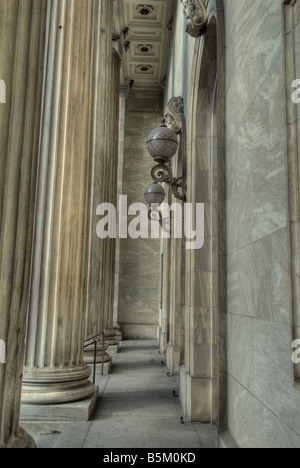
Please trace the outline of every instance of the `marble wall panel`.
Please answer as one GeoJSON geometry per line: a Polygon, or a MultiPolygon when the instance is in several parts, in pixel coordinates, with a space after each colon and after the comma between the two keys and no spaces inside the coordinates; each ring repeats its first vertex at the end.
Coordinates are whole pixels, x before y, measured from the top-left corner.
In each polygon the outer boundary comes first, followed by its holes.
{"type": "Polygon", "coordinates": [[[293,431],[289,426],[284,423],[279,419],[278,419],[275,426],[276,448],[299,448],[300,446],[300,434],[293,431]]]}
{"type": "MultiPolygon", "coordinates": [[[[120,246],[120,265],[119,288],[118,319],[122,329],[124,338],[156,339],[159,322],[160,288],[160,240],[146,239],[121,239],[120,246]]],[[[125,123],[123,182],[122,191],[128,198],[128,206],[133,203],[145,203],[144,194],[145,187],[150,184],[152,179],[150,174],[154,163],[146,148],[147,137],[153,129],[160,125],[161,113],[134,113],[127,109],[125,123]]],[[[130,215],[128,222],[135,217],[130,215]]],[[[151,232],[149,228],[149,237],[151,232]]]]}
{"type": "Polygon", "coordinates": [[[253,236],[254,241],[279,230],[287,226],[287,186],[285,156],[286,152],[284,146],[284,139],[282,143],[270,153],[266,155],[264,160],[257,166],[253,172],[253,236]]]}
{"type": "Polygon", "coordinates": [[[228,371],[231,376],[246,388],[252,388],[254,376],[254,325],[253,320],[249,317],[242,317],[238,315],[229,314],[227,324],[229,341],[228,339],[228,371]]]}
{"type": "MultiPolygon", "coordinates": [[[[227,244],[228,252],[231,253],[252,242],[252,213],[253,183],[250,177],[244,182],[238,188],[228,200],[227,203],[227,221],[228,225],[227,232],[227,244]]],[[[228,168],[229,172],[230,168],[228,168]]]]}
{"type": "Polygon", "coordinates": [[[133,297],[131,300],[120,300],[120,309],[119,320],[122,325],[128,321],[128,317],[129,313],[131,322],[130,323],[146,325],[149,323],[157,323],[153,319],[154,312],[157,306],[157,302],[154,300],[147,300],[147,302],[140,300],[136,300],[135,301],[133,297]]]}
{"type": "Polygon", "coordinates": [[[235,0],[225,2],[225,22],[229,24],[234,23],[233,30],[235,30],[233,46],[227,49],[230,59],[227,63],[227,99],[233,104],[227,107],[227,135],[230,140],[238,128],[241,121],[245,115],[253,99],[264,82],[273,64],[278,61],[278,57],[282,51],[282,40],[281,36],[282,26],[282,12],[281,5],[278,1],[267,0],[263,2],[256,0],[250,4],[235,0]],[[229,66],[233,61],[235,65],[232,71],[229,66]]]}
{"type": "Polygon", "coordinates": [[[293,365],[291,357],[291,352],[292,334],[289,326],[283,324],[264,322],[259,322],[255,324],[254,334],[255,346],[255,377],[253,394],[280,419],[294,431],[300,434],[299,407],[299,390],[293,386],[293,365]]]}
{"type": "Polygon", "coordinates": [[[284,70],[282,31],[283,27],[282,2],[269,0],[262,2],[257,0],[252,2],[234,0],[225,2],[227,54],[227,73],[227,150],[226,159],[227,181],[227,281],[228,337],[228,406],[229,428],[240,447],[260,447],[299,446],[299,410],[300,396],[293,384],[293,367],[291,359],[291,297],[287,189],[284,70]]]}
{"type": "Polygon", "coordinates": [[[277,439],[275,430],[277,422],[276,416],[263,405],[245,388],[229,375],[228,390],[230,396],[229,403],[229,429],[240,447],[245,448],[276,448],[277,444],[277,439]]]}
{"type": "Polygon", "coordinates": [[[127,337],[126,338],[126,339],[135,340],[156,340],[158,337],[158,328],[157,324],[149,324],[145,325],[139,324],[130,324],[124,323],[126,324],[122,324],[122,328],[123,336],[127,337]]]}

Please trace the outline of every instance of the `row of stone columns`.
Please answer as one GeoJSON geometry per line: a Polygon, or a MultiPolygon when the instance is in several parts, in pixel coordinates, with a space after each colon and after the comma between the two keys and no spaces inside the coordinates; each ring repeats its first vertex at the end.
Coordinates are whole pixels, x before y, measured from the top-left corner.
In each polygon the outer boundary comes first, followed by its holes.
{"type": "Polygon", "coordinates": [[[96,207],[103,202],[116,203],[117,183],[119,78],[120,74],[120,57],[112,48],[113,1],[106,0],[11,0],[0,3],[1,66],[0,74],[7,84],[6,104],[1,104],[0,146],[1,182],[0,186],[2,203],[0,209],[1,235],[0,278],[1,309],[0,314],[0,337],[7,345],[6,364],[0,364],[0,447],[33,446],[33,441],[19,426],[20,402],[24,353],[23,402],[30,405],[65,403],[90,398],[96,391],[89,379],[91,371],[84,359],[83,344],[85,339],[107,330],[105,347],[115,343],[113,319],[115,240],[98,240],[96,233],[96,207]],[[28,312],[27,334],[25,331],[28,312]]]}

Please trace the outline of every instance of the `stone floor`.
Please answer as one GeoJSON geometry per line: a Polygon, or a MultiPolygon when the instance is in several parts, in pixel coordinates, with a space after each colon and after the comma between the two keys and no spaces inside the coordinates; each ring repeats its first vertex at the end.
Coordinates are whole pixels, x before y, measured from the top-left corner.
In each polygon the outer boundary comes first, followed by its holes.
{"type": "Polygon", "coordinates": [[[122,343],[119,354],[113,356],[113,365],[111,374],[105,378],[97,374],[96,384],[100,387],[100,402],[90,422],[25,423],[21,424],[36,440],[38,448],[212,448],[216,447],[216,430],[214,426],[197,424],[181,424],[182,412],[178,396],[178,377],[168,377],[163,356],[159,354],[157,343],[150,341],[127,341],[122,343]]]}

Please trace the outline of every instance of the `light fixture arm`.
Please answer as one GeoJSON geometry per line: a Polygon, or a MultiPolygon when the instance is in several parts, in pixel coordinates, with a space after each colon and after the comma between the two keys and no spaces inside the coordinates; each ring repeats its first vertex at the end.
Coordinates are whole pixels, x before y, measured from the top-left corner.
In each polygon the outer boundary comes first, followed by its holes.
{"type": "Polygon", "coordinates": [[[177,188],[181,188],[184,191],[186,188],[186,180],[182,177],[178,178],[174,178],[171,167],[164,164],[158,164],[152,168],[151,175],[154,181],[154,182],[161,183],[165,182],[169,185],[175,198],[176,198],[185,202],[186,200],[186,195],[179,192],[177,188]]]}
{"type": "Polygon", "coordinates": [[[163,218],[161,211],[157,210],[158,209],[154,210],[152,206],[148,213],[148,217],[150,221],[154,222],[158,222],[165,233],[171,234],[170,220],[168,217],[167,219],[163,218]]]}

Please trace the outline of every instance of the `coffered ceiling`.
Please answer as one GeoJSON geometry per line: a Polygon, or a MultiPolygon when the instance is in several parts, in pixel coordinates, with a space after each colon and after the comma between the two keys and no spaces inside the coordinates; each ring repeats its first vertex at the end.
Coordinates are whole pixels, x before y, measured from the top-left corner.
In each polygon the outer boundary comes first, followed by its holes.
{"type": "Polygon", "coordinates": [[[128,80],[136,91],[140,91],[161,92],[162,83],[166,75],[169,60],[171,33],[172,29],[172,20],[174,13],[174,0],[150,0],[144,3],[138,0],[120,0],[117,5],[119,17],[119,25],[122,42],[127,51],[123,53],[123,69],[124,81],[128,80]]]}

